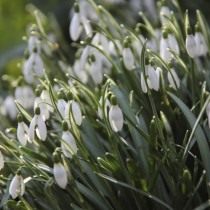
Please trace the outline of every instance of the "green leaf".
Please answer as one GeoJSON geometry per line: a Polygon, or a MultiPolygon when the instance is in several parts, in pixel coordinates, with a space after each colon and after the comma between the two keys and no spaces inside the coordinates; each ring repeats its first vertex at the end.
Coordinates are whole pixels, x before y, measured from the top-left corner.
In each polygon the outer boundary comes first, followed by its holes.
{"type": "MultiPolygon", "coordinates": [[[[208,183],[210,180],[210,152],[206,137],[200,125],[198,124],[196,129],[195,132],[195,136],[197,141],[201,156],[204,166],[205,169],[207,173],[207,177],[208,183]]],[[[181,110],[185,116],[191,128],[192,129],[193,129],[196,122],[196,118],[192,112],[191,113],[190,109],[184,104],[185,103],[172,93],[168,92],[168,95],[171,97],[181,110]]]]}

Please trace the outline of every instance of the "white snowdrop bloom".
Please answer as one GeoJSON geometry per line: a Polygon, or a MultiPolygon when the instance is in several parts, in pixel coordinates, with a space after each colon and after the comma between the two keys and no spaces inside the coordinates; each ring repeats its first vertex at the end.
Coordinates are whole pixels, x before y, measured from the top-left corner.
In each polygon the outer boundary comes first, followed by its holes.
{"type": "Polygon", "coordinates": [[[108,51],[110,55],[116,56],[117,54],[117,52],[115,44],[111,41],[109,41],[108,47],[108,51]]]}
{"type": "Polygon", "coordinates": [[[124,121],[123,116],[123,114],[121,108],[117,105],[111,105],[109,112],[109,120],[111,127],[115,133],[116,132],[117,132],[122,130],[124,121]]]}
{"type": "Polygon", "coordinates": [[[15,99],[11,96],[7,96],[4,101],[3,104],[3,105],[5,109],[6,114],[10,117],[10,119],[14,120],[16,118],[17,114],[17,110],[14,100],[15,99]]]}
{"type": "Polygon", "coordinates": [[[186,38],[186,39],[185,43],[187,52],[190,57],[193,58],[197,57],[197,47],[194,35],[190,34],[188,34],[186,38]]]}
{"type": "Polygon", "coordinates": [[[82,114],[79,103],[73,100],[71,102],[71,108],[73,116],[74,119],[76,124],[80,126],[82,123],[82,114]]]}
{"type": "Polygon", "coordinates": [[[64,99],[60,98],[59,100],[58,98],[57,105],[58,110],[63,118],[65,118],[65,110],[67,103],[64,99]]]}
{"type": "Polygon", "coordinates": [[[10,184],[9,189],[9,194],[13,197],[11,198],[15,199],[19,196],[23,196],[25,192],[25,186],[23,178],[20,174],[16,174],[13,178],[10,184]]]}
{"type": "Polygon", "coordinates": [[[95,10],[89,2],[85,0],[80,0],[79,3],[80,8],[80,12],[81,16],[83,16],[90,20],[94,20],[94,21],[98,20],[98,16],[95,10]]]}
{"type": "Polygon", "coordinates": [[[92,32],[92,27],[89,20],[82,16],[81,19],[82,24],[84,28],[85,32],[88,37],[92,37],[93,31],[92,32]]]}
{"type": "Polygon", "coordinates": [[[34,93],[31,87],[27,86],[24,86],[20,87],[16,87],[14,95],[15,95],[15,98],[17,102],[21,104],[24,108],[29,109],[33,107],[34,101],[34,97],[35,99],[34,93]]]}
{"type": "Polygon", "coordinates": [[[160,10],[160,18],[162,25],[166,24],[168,21],[169,16],[170,18],[170,9],[166,6],[162,6],[160,10]]]}
{"type": "Polygon", "coordinates": [[[31,54],[36,50],[39,54],[41,51],[41,47],[40,43],[41,44],[39,39],[37,35],[30,35],[29,39],[28,40],[28,49],[30,54],[31,54]]]}
{"type": "Polygon", "coordinates": [[[70,36],[73,41],[77,41],[78,40],[80,36],[82,31],[81,22],[81,18],[79,12],[75,12],[72,18],[69,29],[70,36]]]}
{"type": "Polygon", "coordinates": [[[76,124],[80,126],[82,122],[82,113],[80,108],[79,103],[75,102],[77,101],[71,100],[66,104],[65,111],[65,119],[69,121],[71,113],[76,124]]]}
{"type": "Polygon", "coordinates": [[[0,150],[0,170],[4,168],[4,158],[2,152],[0,150]]]}
{"type": "Polygon", "coordinates": [[[172,88],[176,89],[180,87],[180,79],[179,79],[177,74],[175,70],[172,68],[171,67],[170,71],[168,71],[167,75],[169,83],[172,87],[172,88]]]}
{"type": "Polygon", "coordinates": [[[74,136],[72,135],[70,131],[66,130],[64,130],[62,136],[61,148],[64,155],[68,158],[72,158],[72,155],[76,154],[78,150],[74,136]]]}
{"type": "Polygon", "coordinates": [[[28,142],[32,143],[31,142],[29,138],[29,127],[24,123],[22,119],[20,120],[18,119],[17,133],[17,137],[18,141],[22,144],[21,145],[25,146],[27,143],[28,142]]]}
{"type": "Polygon", "coordinates": [[[80,64],[80,60],[77,59],[74,64],[73,69],[74,72],[77,78],[82,82],[86,84],[88,80],[88,76],[87,72],[83,69],[82,69],[80,64]]]}
{"type": "Polygon", "coordinates": [[[197,55],[200,56],[205,56],[208,52],[208,48],[206,42],[202,33],[200,32],[196,32],[195,35],[195,41],[197,48],[197,55]]]}
{"type": "Polygon", "coordinates": [[[143,93],[147,93],[147,87],[145,79],[143,72],[141,72],[141,86],[143,93]]]}
{"type": "Polygon", "coordinates": [[[45,121],[50,118],[50,110],[49,112],[48,107],[44,100],[41,99],[41,97],[36,97],[34,103],[34,111],[38,106],[40,109],[41,114],[40,115],[43,119],[45,121]]]}
{"type": "Polygon", "coordinates": [[[157,92],[159,89],[159,82],[160,74],[159,70],[155,70],[153,66],[149,65],[147,72],[148,74],[148,78],[150,82],[151,88],[152,89],[156,90],[157,92]]]}
{"type": "Polygon", "coordinates": [[[100,58],[96,59],[95,62],[94,60],[90,66],[89,72],[92,79],[96,85],[101,84],[101,83],[103,80],[102,62],[100,58]]]}
{"type": "Polygon", "coordinates": [[[44,74],[44,65],[42,60],[39,54],[35,52],[31,54],[28,60],[26,60],[23,66],[23,74],[26,81],[26,82],[30,83],[30,84],[35,82],[36,77],[42,77],[44,74]]]}
{"type": "Polygon", "coordinates": [[[161,37],[160,44],[160,56],[165,62],[169,62],[171,59],[171,54],[169,50],[170,45],[169,47],[169,45],[168,38],[161,37]]]}
{"type": "Polygon", "coordinates": [[[87,61],[88,57],[91,53],[92,48],[90,46],[86,46],[83,50],[81,55],[80,58],[80,66],[81,70],[84,70],[85,69],[85,65],[87,61]]]}
{"type": "Polygon", "coordinates": [[[45,141],[47,137],[47,128],[45,122],[42,117],[41,114],[40,108],[38,106],[35,111],[35,114],[31,121],[29,128],[29,137],[30,141],[34,141],[35,139],[35,132],[37,136],[40,140],[45,141]]]}
{"type": "Polygon", "coordinates": [[[50,96],[48,91],[47,90],[43,90],[41,93],[40,97],[46,105],[48,110],[51,112],[55,111],[54,110],[50,96]]]}
{"type": "Polygon", "coordinates": [[[206,112],[208,120],[208,125],[210,129],[210,104],[209,102],[206,108],[206,112]]]}
{"type": "Polygon", "coordinates": [[[124,66],[125,66],[127,70],[132,70],[134,67],[135,63],[134,56],[130,48],[124,48],[123,51],[123,60],[124,66]]]}
{"type": "Polygon", "coordinates": [[[178,43],[175,36],[172,34],[168,34],[168,44],[170,49],[173,50],[178,56],[180,53],[179,44],[178,43]]]}
{"type": "Polygon", "coordinates": [[[66,170],[63,165],[64,164],[62,164],[58,162],[59,163],[54,163],[53,170],[53,174],[56,182],[58,186],[62,188],[63,189],[65,189],[68,183],[68,176],[66,170]]]}
{"type": "MultiPolygon", "coordinates": [[[[102,102],[103,104],[103,100],[102,97],[100,97],[98,111],[97,112],[100,119],[103,119],[103,109],[102,111],[103,107],[101,106],[103,106],[102,102]]],[[[105,110],[105,115],[107,115],[107,108],[110,108],[111,104],[108,98],[105,99],[105,105],[104,103],[105,108],[104,106],[105,110]]]]}

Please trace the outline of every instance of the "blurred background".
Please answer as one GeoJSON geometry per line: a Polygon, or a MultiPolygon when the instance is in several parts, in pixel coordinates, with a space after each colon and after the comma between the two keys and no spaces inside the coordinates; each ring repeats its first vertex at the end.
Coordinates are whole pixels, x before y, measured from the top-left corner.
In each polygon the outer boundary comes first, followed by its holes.
{"type": "MultiPolygon", "coordinates": [[[[16,65],[18,60],[23,54],[26,42],[23,41],[22,37],[26,35],[26,30],[27,26],[35,21],[33,16],[30,11],[35,7],[39,9],[49,18],[53,18],[60,27],[66,41],[70,42],[68,35],[69,16],[69,12],[74,0],[17,0],[12,2],[12,3],[7,0],[0,0],[0,68],[1,72],[7,72],[14,71],[14,65],[16,65]]],[[[210,22],[210,0],[179,0],[181,7],[184,11],[187,7],[190,11],[192,15],[195,9],[201,9],[210,22]]],[[[114,9],[109,4],[109,8],[112,13],[119,13],[115,16],[121,16],[126,19],[129,19],[129,16],[125,17],[124,14],[123,7],[118,7],[118,10],[114,9]]],[[[120,0],[105,0],[98,2],[102,3],[112,2],[116,2],[120,0]]]]}

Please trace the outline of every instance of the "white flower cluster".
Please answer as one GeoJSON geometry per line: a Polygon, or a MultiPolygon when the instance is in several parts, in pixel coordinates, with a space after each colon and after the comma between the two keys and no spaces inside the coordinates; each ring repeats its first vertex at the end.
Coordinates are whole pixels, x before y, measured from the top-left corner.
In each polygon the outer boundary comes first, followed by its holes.
{"type": "MultiPolygon", "coordinates": [[[[208,48],[203,34],[198,22],[194,36],[189,29],[185,38],[185,44],[183,47],[180,38],[170,25],[170,19],[173,14],[166,5],[161,5],[160,12],[162,31],[158,29],[154,30],[148,37],[140,31],[138,23],[135,32],[130,32],[122,27],[123,33],[112,36],[112,32],[104,30],[93,30],[93,26],[90,21],[100,24],[100,19],[96,14],[93,8],[85,1],[75,2],[73,15],[70,22],[69,31],[72,41],[85,40],[81,45],[76,54],[76,58],[69,74],[77,79],[84,85],[88,84],[97,90],[110,75],[115,74],[120,77],[135,77],[141,87],[139,91],[143,94],[151,93],[149,91],[158,92],[162,88],[172,87],[175,91],[181,87],[181,82],[178,75],[177,64],[177,57],[181,59],[181,55],[189,56],[193,59],[206,56],[208,52],[208,48]],[[145,61],[142,61],[142,53],[146,53],[144,57],[145,61]],[[146,46],[145,51],[141,50],[146,46]]],[[[63,160],[65,158],[73,159],[79,152],[79,142],[80,134],[79,129],[82,129],[83,117],[85,110],[81,105],[81,98],[75,92],[76,86],[72,83],[67,84],[63,82],[53,89],[49,81],[42,79],[45,73],[44,66],[41,55],[42,51],[40,36],[38,32],[33,30],[28,40],[28,57],[25,61],[23,67],[23,75],[26,83],[32,86],[37,86],[35,93],[31,87],[27,85],[21,85],[15,89],[14,97],[8,96],[4,102],[5,108],[10,118],[14,119],[17,115],[17,111],[14,100],[26,110],[30,112],[33,108],[33,117],[28,116],[20,111],[18,115],[17,138],[21,146],[27,146],[28,142],[34,146],[42,141],[47,141],[50,131],[48,127],[56,125],[57,130],[62,127],[62,133],[57,137],[60,141],[60,150],[54,152],[53,157],[54,164],[52,169],[56,184],[63,189],[67,188],[68,178],[70,174],[63,160]],[[29,125],[25,121],[30,121],[29,125]]],[[[124,112],[114,93],[110,90],[109,94],[104,96],[98,90],[100,99],[98,103],[98,110],[96,111],[100,120],[107,120],[109,131],[115,133],[123,131],[123,125],[125,128],[124,112]]],[[[13,178],[10,185],[9,192],[13,199],[23,195],[25,191],[25,187],[24,180],[19,171],[13,178]]],[[[0,171],[4,166],[4,157],[0,150],[0,171]]],[[[64,62],[58,63],[63,69],[67,68],[64,62]]],[[[208,120],[210,124],[209,107],[208,105],[207,110],[208,120]]],[[[138,2],[132,1],[134,4],[138,2]]]]}

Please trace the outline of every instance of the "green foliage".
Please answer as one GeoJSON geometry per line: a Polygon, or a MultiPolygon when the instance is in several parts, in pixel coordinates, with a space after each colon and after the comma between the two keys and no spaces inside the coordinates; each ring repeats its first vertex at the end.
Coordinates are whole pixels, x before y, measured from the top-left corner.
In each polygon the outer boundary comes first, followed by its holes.
{"type": "MultiPolygon", "coordinates": [[[[44,100],[38,103],[37,107],[25,108],[18,99],[15,101],[18,112],[18,122],[13,119],[4,122],[8,129],[0,132],[0,149],[5,161],[5,167],[1,170],[0,183],[0,208],[4,210],[14,209],[23,210],[42,209],[64,210],[68,209],[81,210],[99,209],[104,210],[167,209],[172,210],[205,209],[209,208],[210,155],[209,140],[210,134],[205,112],[208,108],[210,96],[208,91],[210,87],[209,72],[209,42],[210,32],[205,20],[198,10],[197,18],[208,47],[208,53],[201,57],[191,58],[186,51],[185,42],[187,29],[190,21],[186,12],[185,17],[185,22],[177,2],[173,1],[168,5],[174,8],[175,13],[168,17],[164,29],[173,33],[179,44],[180,53],[175,52],[175,48],[170,50],[173,62],[163,59],[158,51],[149,46],[151,40],[155,40],[159,44],[159,37],[155,36],[156,27],[144,14],[140,14],[141,18],[135,29],[120,25],[110,13],[102,6],[98,6],[93,0],[87,0],[89,4],[98,17],[97,21],[92,20],[93,36],[85,37],[83,41],[72,44],[76,52],[74,62],[82,60],[84,51],[91,48],[80,73],[76,73],[75,66],[69,62],[70,47],[59,36],[58,27],[51,28],[49,23],[40,12],[34,12],[36,23],[30,31],[28,38],[38,36],[38,44],[31,52],[29,45],[26,51],[29,58],[22,61],[23,65],[29,61],[32,55],[38,55],[44,63],[44,72],[43,76],[33,78],[36,82],[27,82],[27,74],[22,77],[18,77],[18,71],[14,79],[3,78],[11,90],[26,86],[30,86],[38,97],[43,90],[49,95],[48,100],[44,100]],[[37,116],[42,117],[43,104],[50,113],[50,117],[45,118],[41,129],[38,125],[32,130],[36,133],[34,139],[27,138],[27,145],[21,143],[25,135],[29,135],[26,131],[22,138],[17,140],[17,124],[24,122],[31,127],[34,121],[38,124],[37,116]],[[25,189],[24,195],[18,195],[16,199],[12,199],[10,189],[14,175],[20,173],[24,179],[25,189]],[[104,73],[102,81],[96,84],[97,71],[91,76],[92,64],[102,57],[107,62],[101,69],[109,68],[110,72],[104,73]],[[148,71],[148,65],[160,67],[160,87],[156,90],[150,86],[148,71]],[[57,182],[54,169],[56,163],[61,163],[68,178],[68,185],[62,188],[57,182]],[[112,120],[121,121],[119,115],[113,119],[109,116],[112,108],[117,106],[123,112],[123,128],[116,131],[113,127],[112,120]],[[116,48],[115,53],[110,53],[107,46],[103,46],[92,41],[97,33],[104,36],[116,48]],[[135,63],[131,69],[127,68],[123,51],[130,48],[135,63]],[[63,116],[57,105],[59,98],[69,102],[69,110],[63,116]],[[74,151],[73,143],[69,146],[62,135],[66,131],[70,132],[75,140],[78,151],[74,151]],[[78,108],[76,113],[73,112],[73,100],[77,102],[81,110],[83,117],[81,125],[77,122],[79,114],[78,108]],[[87,73],[89,81],[81,81],[81,73],[87,73]],[[46,124],[47,136],[46,140],[40,136],[46,124]],[[149,39],[143,42],[139,35],[145,36],[149,39]],[[176,76],[180,81],[181,85],[175,84],[176,76]],[[139,55],[138,51],[139,46],[143,47],[139,55]],[[142,79],[146,80],[144,88],[142,84],[142,79]],[[173,68],[177,74],[173,75],[173,68]],[[171,76],[173,82],[168,81],[171,76]],[[139,45],[133,45],[136,41],[139,45]],[[52,40],[51,34],[55,35],[52,40]]],[[[30,74],[35,72],[33,64],[30,74]]]]}

